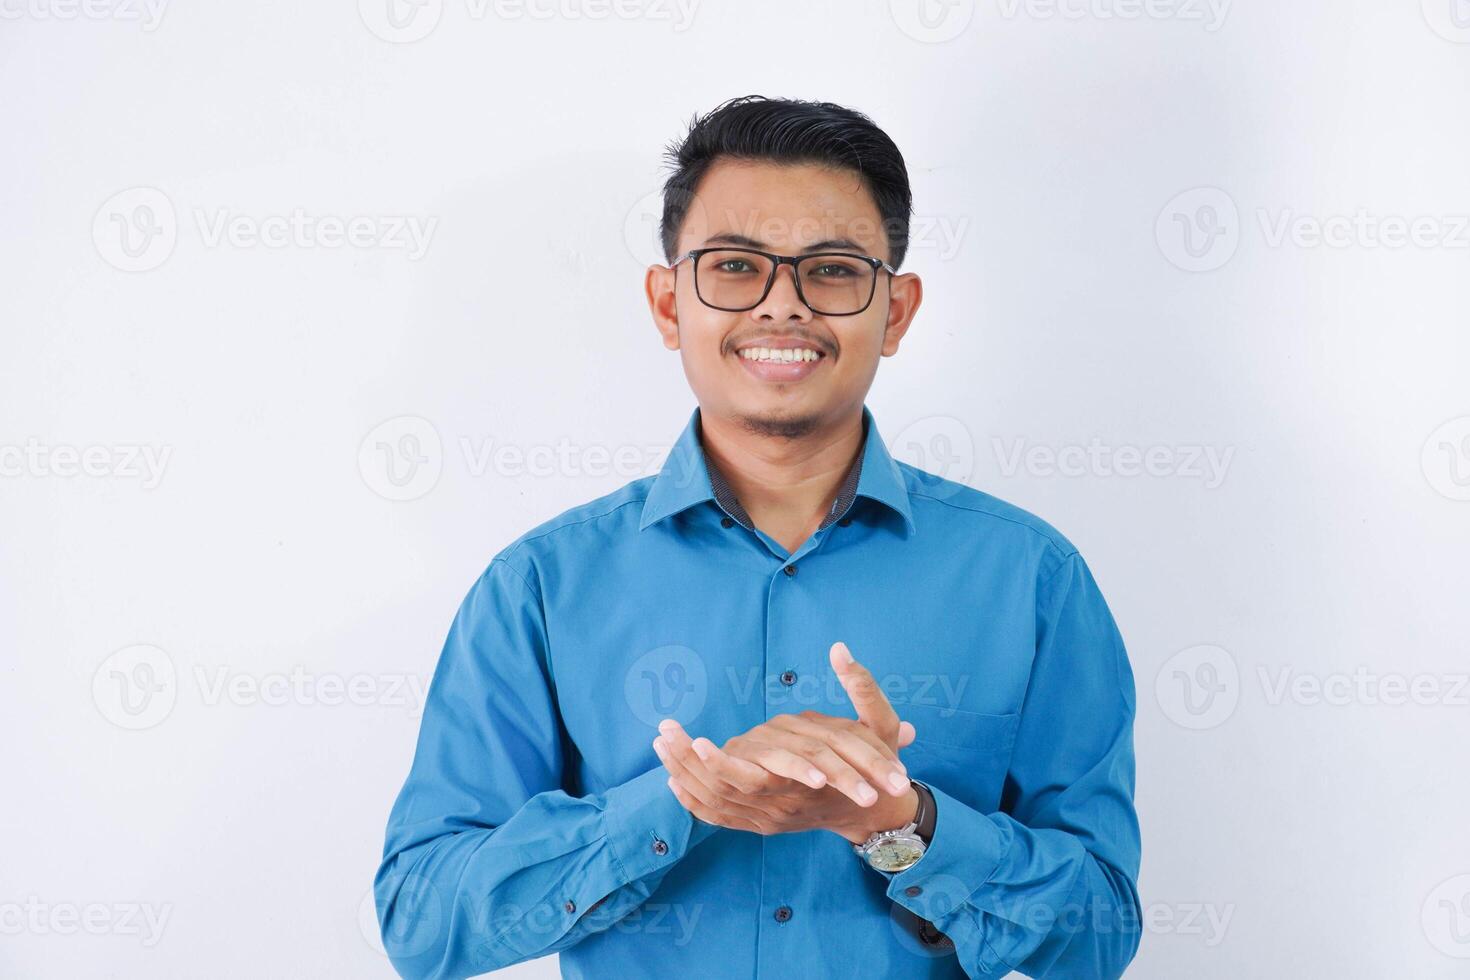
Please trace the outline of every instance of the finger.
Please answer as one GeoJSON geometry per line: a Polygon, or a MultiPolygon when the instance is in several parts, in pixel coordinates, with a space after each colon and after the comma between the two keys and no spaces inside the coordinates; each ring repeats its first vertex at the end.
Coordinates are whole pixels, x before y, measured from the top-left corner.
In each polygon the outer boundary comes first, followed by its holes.
{"type": "Polygon", "coordinates": [[[785,783],[785,777],[779,777],[758,764],[732,755],[703,736],[692,741],[691,749],[703,762],[710,774],[743,795],[752,797],[768,794],[774,790],[778,782],[785,783]]]}
{"type": "Polygon", "coordinates": [[[897,747],[901,748],[906,747],[912,743],[916,737],[916,729],[909,721],[900,721],[899,734],[897,743],[897,747]]]}
{"type": "Polygon", "coordinates": [[[754,763],[770,773],[801,783],[813,789],[821,789],[829,783],[828,775],[806,758],[764,738],[764,733],[748,733],[737,742],[732,742],[725,752],[730,755],[754,763]]]}
{"type": "Polygon", "coordinates": [[[857,711],[858,719],[878,734],[886,745],[897,746],[900,719],[870,671],[855,660],[845,643],[840,641],[833,644],[829,652],[829,658],[840,682],[857,711]]]}
{"type": "Polygon", "coordinates": [[[770,749],[790,752],[825,774],[827,783],[864,808],[877,802],[878,794],[864,776],[822,739],[783,728],[771,727],[762,735],[770,749]]]}
{"type": "Polygon", "coordinates": [[[876,735],[856,721],[821,715],[814,712],[805,712],[800,715],[786,715],[772,720],[774,725],[822,743],[864,778],[893,796],[903,796],[909,791],[910,783],[905,766],[885,747],[873,744],[871,740],[876,735]]]}
{"type": "Polygon", "coordinates": [[[711,772],[693,749],[688,735],[677,723],[670,720],[663,727],[663,733],[654,740],[654,749],[667,769],[681,780],[687,789],[709,807],[748,819],[764,818],[765,814],[760,807],[752,804],[738,788],[727,783],[711,772]]]}
{"type": "Polygon", "coordinates": [[[696,818],[709,824],[760,833],[759,827],[744,819],[719,812],[703,804],[682,785],[677,777],[670,776],[666,782],[681,804],[696,818]]]}
{"type": "Polygon", "coordinates": [[[715,807],[723,806],[727,796],[722,786],[711,780],[696,756],[689,752],[687,757],[671,743],[670,736],[660,735],[654,739],[652,745],[661,762],[670,774],[680,779],[688,790],[699,798],[706,806],[715,807]]]}
{"type": "Polygon", "coordinates": [[[652,746],[660,761],[671,777],[681,780],[689,794],[698,799],[700,803],[710,808],[717,804],[718,796],[695,775],[680,763],[666,743],[663,737],[659,736],[652,741],[652,746]]]}
{"type": "Polygon", "coordinates": [[[695,743],[699,742],[706,746],[714,746],[708,738],[692,739],[675,719],[665,719],[659,726],[664,746],[672,752],[679,763],[705,785],[725,796],[743,795],[743,789],[737,784],[724,778],[710,766],[695,743]]]}
{"type": "Polygon", "coordinates": [[[678,781],[685,793],[697,801],[707,811],[763,827],[766,815],[763,811],[745,805],[713,789],[682,765],[665,744],[666,736],[660,736],[655,742],[655,749],[673,779],[678,781]]]}

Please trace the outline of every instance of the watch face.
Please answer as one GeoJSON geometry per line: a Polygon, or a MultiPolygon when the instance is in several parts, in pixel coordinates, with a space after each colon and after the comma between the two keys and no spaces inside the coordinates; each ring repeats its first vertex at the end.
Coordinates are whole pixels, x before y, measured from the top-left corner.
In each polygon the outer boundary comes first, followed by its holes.
{"type": "Polygon", "coordinates": [[[886,839],[873,846],[869,853],[869,862],[875,868],[882,871],[894,872],[904,870],[916,863],[924,854],[924,846],[918,838],[906,836],[886,839]]]}

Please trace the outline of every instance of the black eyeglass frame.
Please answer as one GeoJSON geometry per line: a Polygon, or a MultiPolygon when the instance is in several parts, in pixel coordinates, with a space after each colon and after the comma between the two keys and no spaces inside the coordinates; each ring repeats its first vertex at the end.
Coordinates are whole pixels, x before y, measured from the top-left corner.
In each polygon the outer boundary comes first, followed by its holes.
{"type": "Polygon", "coordinates": [[[671,262],[670,269],[675,268],[686,260],[691,260],[696,296],[705,306],[727,312],[744,312],[755,308],[765,301],[769,294],[781,265],[790,264],[793,269],[793,278],[798,297],[814,313],[824,316],[856,316],[869,308],[876,293],[877,272],[880,268],[895,276],[899,271],[884,260],[858,253],[831,251],[792,256],[782,255],[749,248],[726,246],[716,246],[690,250],[671,262]],[[870,281],[870,293],[865,303],[857,310],[845,313],[831,313],[816,308],[805,298],[798,264],[807,260],[833,256],[861,260],[869,264],[873,271],[870,281]],[[718,306],[705,300],[699,289],[698,258],[710,252],[735,252],[758,255],[771,260],[772,264],[765,286],[759,298],[752,304],[737,308],[718,306]]]}

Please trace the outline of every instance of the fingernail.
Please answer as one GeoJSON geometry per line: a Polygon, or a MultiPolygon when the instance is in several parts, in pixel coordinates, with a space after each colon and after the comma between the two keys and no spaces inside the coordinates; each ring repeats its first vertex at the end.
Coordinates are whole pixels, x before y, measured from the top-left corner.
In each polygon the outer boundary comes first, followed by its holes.
{"type": "Polygon", "coordinates": [[[908,779],[896,772],[890,774],[888,778],[889,784],[898,792],[906,792],[910,784],[908,779]]]}
{"type": "Polygon", "coordinates": [[[708,757],[708,748],[703,744],[697,741],[696,741],[691,744],[696,755],[702,760],[706,760],[708,757]]]}
{"type": "Polygon", "coordinates": [[[813,768],[809,770],[808,780],[819,787],[825,783],[825,774],[820,770],[813,768]]]}
{"type": "Polygon", "coordinates": [[[667,718],[660,721],[657,728],[662,732],[667,730],[671,726],[676,724],[674,720],[669,718],[667,718]]]}
{"type": "Polygon", "coordinates": [[[837,657],[840,663],[849,664],[853,662],[853,658],[850,652],[846,646],[843,644],[836,647],[837,657]]]}
{"type": "Polygon", "coordinates": [[[857,788],[857,794],[861,803],[869,803],[874,802],[877,798],[877,792],[868,784],[862,781],[857,788]]]}

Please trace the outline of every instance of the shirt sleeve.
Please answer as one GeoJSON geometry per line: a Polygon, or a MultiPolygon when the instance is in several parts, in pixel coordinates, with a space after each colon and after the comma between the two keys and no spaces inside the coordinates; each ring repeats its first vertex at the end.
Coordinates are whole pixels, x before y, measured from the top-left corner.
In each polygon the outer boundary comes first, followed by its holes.
{"type": "Polygon", "coordinates": [[[590,934],[607,929],[650,896],[672,865],[718,828],[692,817],[670,790],[659,765],[601,793],[574,797],[564,790],[564,734],[549,669],[543,607],[530,569],[527,577],[498,555],[468,593],[453,622],[430,686],[412,767],[389,817],[383,856],[373,885],[384,946],[394,967],[405,978],[462,978],[564,949],[590,934]]]}
{"type": "Polygon", "coordinates": [[[1002,977],[1013,971],[1035,978],[1119,978],[1139,947],[1141,919],[1136,885],[1142,844],[1133,801],[1135,778],[1132,726],[1135,710],[1134,680],[1120,634],[1087,566],[1074,551],[1038,588],[1036,653],[999,813],[982,813],[931,784],[938,816],[931,845],[916,865],[891,877],[886,895],[951,938],[961,966],[972,979],[1002,977]]]}

